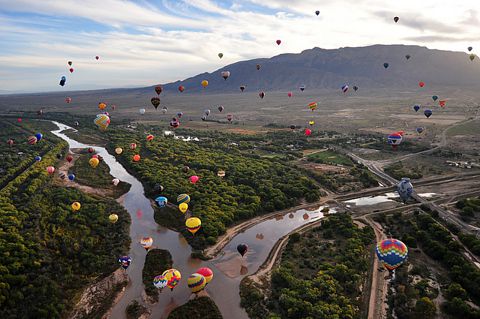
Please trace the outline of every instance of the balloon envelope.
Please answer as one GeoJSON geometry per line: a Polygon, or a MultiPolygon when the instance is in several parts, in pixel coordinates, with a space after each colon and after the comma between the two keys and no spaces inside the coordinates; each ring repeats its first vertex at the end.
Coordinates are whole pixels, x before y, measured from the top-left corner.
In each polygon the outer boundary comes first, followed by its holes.
{"type": "Polygon", "coordinates": [[[180,203],[178,207],[179,207],[179,209],[182,213],[186,213],[186,212],[188,209],[188,204],[186,203],[180,203]]]}
{"type": "Polygon", "coordinates": [[[132,260],[129,256],[121,256],[118,260],[118,261],[121,265],[122,268],[126,270],[129,266],[132,260]]]}
{"type": "Polygon", "coordinates": [[[213,272],[210,268],[206,267],[202,267],[197,270],[196,273],[203,275],[205,277],[206,283],[207,285],[213,278],[213,272]]]}
{"type": "Polygon", "coordinates": [[[410,198],[413,192],[413,186],[411,183],[409,178],[402,178],[400,182],[398,183],[397,188],[397,192],[399,193],[400,197],[404,203],[410,198]]]}
{"type": "Polygon", "coordinates": [[[197,217],[191,217],[186,220],[185,225],[187,229],[190,233],[194,234],[200,229],[201,225],[201,220],[197,217]]]}
{"type": "Polygon", "coordinates": [[[160,196],[155,199],[156,204],[161,208],[165,207],[167,205],[168,201],[168,199],[167,198],[163,196],[160,196]]]}
{"type": "Polygon", "coordinates": [[[73,211],[77,211],[81,208],[81,204],[78,202],[73,202],[71,205],[71,207],[73,211]]]}
{"type": "Polygon", "coordinates": [[[206,282],[206,280],[204,276],[200,274],[197,273],[191,274],[187,280],[187,284],[189,288],[190,288],[192,293],[197,293],[201,291],[205,288],[206,282]]]}
{"type": "Polygon", "coordinates": [[[190,201],[190,196],[187,194],[181,194],[177,196],[177,203],[179,204],[184,203],[188,204],[190,201]]]}
{"type": "Polygon", "coordinates": [[[393,270],[397,268],[404,263],[407,258],[408,254],[408,249],[406,245],[402,242],[396,239],[386,239],[377,244],[376,248],[376,252],[377,256],[382,263],[385,268],[389,270],[393,270]]]}
{"type": "Polygon", "coordinates": [[[119,217],[118,216],[117,214],[110,214],[109,216],[109,220],[111,223],[115,223],[117,222],[119,217]]]}

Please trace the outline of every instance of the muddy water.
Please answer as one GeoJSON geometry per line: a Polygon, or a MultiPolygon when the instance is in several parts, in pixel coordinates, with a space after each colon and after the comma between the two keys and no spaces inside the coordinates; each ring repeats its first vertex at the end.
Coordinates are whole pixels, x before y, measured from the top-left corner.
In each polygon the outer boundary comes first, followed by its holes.
{"type": "MultiPolygon", "coordinates": [[[[103,148],[80,143],[66,136],[62,131],[73,128],[57,122],[52,122],[60,128],[51,132],[68,142],[71,149],[93,147],[109,167],[111,175],[123,181],[132,184],[129,192],[125,195],[124,206],[131,216],[130,235],[132,242],[128,255],[132,258],[132,262],[127,271],[130,280],[122,297],[112,309],[111,318],[119,319],[126,318],[125,309],[131,301],[136,300],[145,305],[144,298],[144,286],[142,282],[142,270],[144,265],[146,253],[139,243],[140,237],[149,236],[154,239],[154,248],[166,249],[172,254],[174,265],[182,274],[182,279],[179,285],[172,291],[164,289],[159,298],[159,302],[147,306],[152,313],[151,318],[166,318],[171,309],[186,302],[192,297],[186,283],[186,279],[200,267],[210,267],[214,273],[214,279],[209,284],[206,291],[215,302],[221,311],[224,318],[233,318],[237,319],[248,318],[244,309],[240,307],[239,285],[242,278],[257,271],[278,239],[304,224],[320,219],[324,216],[320,211],[323,207],[311,211],[301,210],[279,217],[266,220],[250,228],[234,237],[224,248],[217,258],[209,261],[203,261],[190,258],[191,249],[184,237],[178,233],[157,225],[154,220],[153,211],[149,199],[145,197],[143,186],[136,178],[129,174],[119,162],[103,148]],[[236,252],[236,246],[240,243],[245,243],[250,247],[247,253],[243,258],[236,252]]],[[[162,274],[164,269],[159,269],[157,273],[162,274]]]]}

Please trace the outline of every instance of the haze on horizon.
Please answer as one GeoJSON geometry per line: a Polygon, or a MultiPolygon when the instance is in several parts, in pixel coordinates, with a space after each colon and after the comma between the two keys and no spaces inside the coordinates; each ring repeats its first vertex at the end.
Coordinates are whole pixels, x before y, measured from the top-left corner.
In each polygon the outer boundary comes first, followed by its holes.
{"type": "Polygon", "coordinates": [[[198,0],[119,1],[115,0],[56,1],[52,0],[0,0],[0,93],[11,93],[112,88],[145,86],[175,81],[246,59],[269,57],[283,53],[297,53],[313,47],[330,48],[361,46],[377,44],[409,44],[456,51],[465,51],[471,45],[474,53],[480,52],[480,2],[473,0],[459,2],[429,0],[420,2],[412,0],[397,1],[371,0],[326,1],[300,0],[230,0],[226,1],[198,0]],[[58,85],[61,75],[67,76],[67,85],[63,88],[58,85]],[[67,60],[73,61],[74,74],[69,74],[67,60]],[[401,17],[398,23],[393,22],[393,16],[401,17]],[[279,47],[274,43],[277,39],[283,40],[279,47]],[[225,55],[221,60],[217,55],[220,51],[225,55]],[[317,9],[321,15],[314,15],[317,9]],[[101,60],[94,60],[97,54],[101,60]]]}

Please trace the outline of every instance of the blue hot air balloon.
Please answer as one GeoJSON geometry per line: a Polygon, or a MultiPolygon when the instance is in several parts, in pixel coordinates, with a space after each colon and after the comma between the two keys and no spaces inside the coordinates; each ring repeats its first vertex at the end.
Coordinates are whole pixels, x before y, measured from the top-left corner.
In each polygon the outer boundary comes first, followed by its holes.
{"type": "Polygon", "coordinates": [[[438,97],[437,95],[433,95],[432,98],[433,101],[435,101],[439,98],[438,97]]]}
{"type": "Polygon", "coordinates": [[[37,138],[37,142],[39,142],[43,137],[44,136],[40,133],[36,133],[35,136],[37,138]]]}
{"type": "Polygon", "coordinates": [[[424,115],[428,118],[433,114],[432,110],[428,109],[427,108],[424,112],[424,115]]]}
{"type": "Polygon", "coordinates": [[[413,192],[413,186],[411,183],[409,178],[405,178],[405,177],[401,179],[397,186],[397,192],[399,193],[400,197],[405,204],[407,201],[411,196],[413,192]]]}
{"type": "Polygon", "coordinates": [[[42,157],[37,155],[36,157],[35,155],[35,159],[38,163],[39,162],[42,160],[42,157]]]}
{"type": "Polygon", "coordinates": [[[382,263],[384,267],[390,271],[394,270],[403,264],[406,260],[408,256],[408,249],[406,245],[401,241],[396,239],[390,238],[391,239],[386,239],[377,244],[376,249],[376,254],[379,259],[382,263]]]}
{"type": "Polygon", "coordinates": [[[414,105],[413,108],[417,113],[420,109],[420,105],[414,105]]]}
{"type": "Polygon", "coordinates": [[[131,262],[131,258],[128,256],[121,256],[118,260],[118,261],[123,269],[126,270],[129,266],[131,262]]]}
{"type": "Polygon", "coordinates": [[[76,176],[72,173],[70,173],[69,175],[68,173],[68,178],[70,181],[74,181],[75,177],[76,176]]]}
{"type": "Polygon", "coordinates": [[[416,130],[417,133],[419,134],[423,133],[425,129],[422,127],[417,127],[416,130]]]}
{"type": "Polygon", "coordinates": [[[168,202],[168,199],[167,198],[163,196],[160,196],[156,198],[155,201],[158,206],[158,207],[162,208],[166,206],[168,202]]]}
{"type": "Polygon", "coordinates": [[[389,63],[384,63],[383,65],[386,70],[389,66],[389,63]]]}
{"type": "Polygon", "coordinates": [[[65,85],[66,81],[66,77],[64,76],[62,76],[60,81],[59,84],[59,85],[63,87],[65,85]]]}

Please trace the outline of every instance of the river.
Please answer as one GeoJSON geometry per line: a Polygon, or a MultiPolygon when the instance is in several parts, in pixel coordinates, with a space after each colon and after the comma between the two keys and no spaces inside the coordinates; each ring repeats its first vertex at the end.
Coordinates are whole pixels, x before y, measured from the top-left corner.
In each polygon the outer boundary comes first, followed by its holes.
{"type": "MultiPolygon", "coordinates": [[[[245,276],[255,273],[268,256],[275,243],[282,237],[298,227],[319,219],[323,217],[322,207],[309,211],[302,209],[290,214],[266,220],[238,234],[227,244],[216,258],[206,261],[190,258],[191,248],[181,234],[158,225],[154,220],[154,212],[149,199],[145,197],[143,185],[134,177],[104,148],[80,143],[63,134],[64,130],[74,129],[66,125],[53,121],[60,128],[51,132],[69,143],[69,149],[93,147],[109,167],[112,176],[130,184],[131,188],[125,196],[123,205],[131,217],[130,235],[132,242],[128,255],[132,258],[132,262],[127,271],[129,282],[122,297],[113,307],[110,318],[120,319],[126,318],[125,309],[131,301],[136,300],[147,307],[151,312],[151,318],[166,318],[171,309],[188,301],[192,296],[186,283],[188,276],[201,267],[210,267],[214,273],[214,277],[206,289],[207,293],[215,302],[219,308],[224,318],[247,319],[248,315],[240,305],[239,286],[241,279],[245,276]],[[173,267],[179,270],[182,274],[182,278],[178,286],[172,292],[167,288],[160,294],[158,302],[152,305],[146,305],[144,301],[144,286],[142,282],[142,271],[145,260],[146,252],[139,243],[140,239],[145,236],[151,236],[154,240],[153,248],[167,249],[171,254],[173,259],[173,267]],[[240,243],[246,243],[250,247],[247,253],[243,258],[236,252],[236,246],[240,243]],[[140,210],[143,214],[136,214],[140,210]]],[[[162,273],[164,269],[159,269],[158,274],[162,273]]]]}

